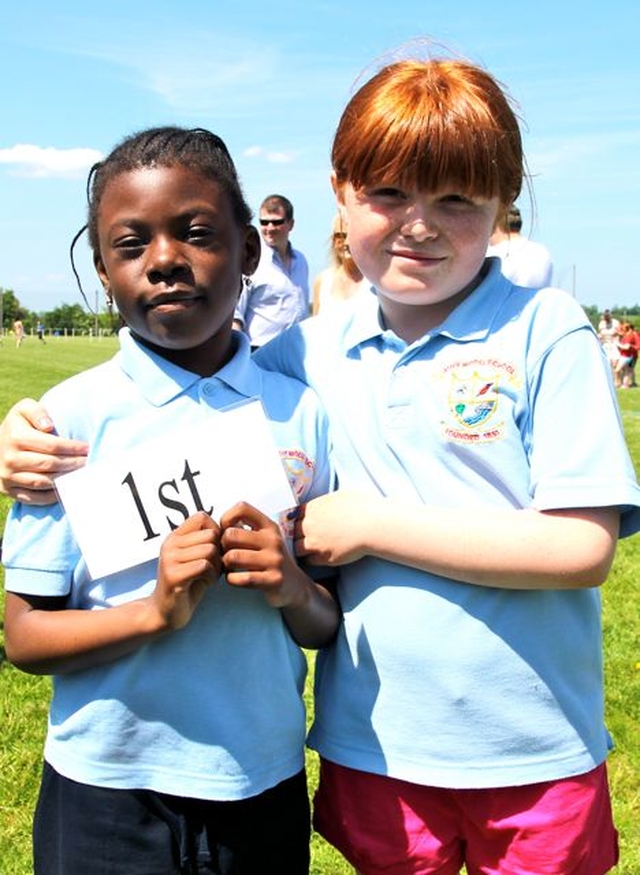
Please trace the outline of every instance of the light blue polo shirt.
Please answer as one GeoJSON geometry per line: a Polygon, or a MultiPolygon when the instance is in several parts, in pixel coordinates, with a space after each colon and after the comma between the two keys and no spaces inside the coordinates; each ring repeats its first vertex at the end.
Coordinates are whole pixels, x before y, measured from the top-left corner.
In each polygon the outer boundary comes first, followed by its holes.
{"type": "MultiPolygon", "coordinates": [[[[502,276],[495,258],[485,280],[436,330],[409,345],[381,326],[374,292],[340,317],[307,320],[255,354],[260,364],[295,375],[316,389],[329,414],[339,486],[435,507],[493,508],[567,508],[617,506],[622,509],[622,536],[640,529],[640,492],[623,437],[614,390],[598,340],[581,307],[564,291],[549,288],[538,291],[516,287],[502,276]]],[[[604,760],[610,741],[604,723],[599,589],[519,591],[468,585],[368,556],[341,569],[340,598],[345,617],[336,644],[320,655],[317,666],[316,715],[308,743],[326,758],[343,765],[427,785],[468,788],[532,783],[585,772],[604,760]]]]}
{"type": "MultiPolygon", "coordinates": [[[[61,774],[82,783],[113,788],[147,788],[184,797],[233,801],[255,795],[298,772],[304,765],[305,714],[302,697],[306,668],[304,656],[289,635],[279,611],[270,607],[260,593],[229,587],[222,581],[209,589],[188,625],[124,657],[94,669],[55,677],[44,758],[61,774]]],[[[330,481],[325,420],[314,394],[297,381],[261,370],[250,358],[247,339],[238,335],[239,348],[232,360],[213,377],[203,378],[173,365],[137,343],[125,328],[121,333],[121,351],[109,362],[71,378],[46,394],[43,400],[60,433],[89,441],[91,462],[136,446],[180,422],[185,431],[198,425],[215,429],[215,412],[249,398],[262,399],[293,488],[301,501],[327,491],[330,481]]],[[[46,596],[69,595],[69,608],[98,610],[148,594],[155,586],[155,561],[106,578],[90,581],[61,507],[37,508],[15,504],[5,530],[3,550],[7,590],[46,596]]],[[[242,466],[242,456],[228,459],[229,466],[242,466]]]]}

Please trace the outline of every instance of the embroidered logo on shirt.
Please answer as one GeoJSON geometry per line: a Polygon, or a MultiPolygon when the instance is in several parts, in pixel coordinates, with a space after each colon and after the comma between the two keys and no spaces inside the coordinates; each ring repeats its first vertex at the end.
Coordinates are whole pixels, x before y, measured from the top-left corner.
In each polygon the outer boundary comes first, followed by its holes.
{"type": "Polygon", "coordinates": [[[314,462],[301,450],[297,449],[280,449],[280,456],[284,466],[290,483],[295,495],[298,500],[302,499],[308,490],[313,478],[315,466],[314,462]]]}
{"type": "Polygon", "coordinates": [[[453,373],[451,380],[449,402],[452,411],[461,425],[469,429],[483,428],[495,412],[498,404],[498,390],[499,376],[487,379],[482,375],[475,371],[470,377],[462,378],[453,373]]]}
{"type": "MultiPolygon", "coordinates": [[[[312,482],[315,467],[315,463],[300,449],[280,449],[280,456],[286,471],[292,489],[298,502],[304,501],[312,482]]],[[[280,526],[285,537],[292,538],[295,520],[290,518],[286,512],[280,516],[280,526]]]]}
{"type": "Polygon", "coordinates": [[[497,361],[476,359],[470,362],[457,361],[446,367],[440,377],[447,382],[447,403],[449,411],[448,421],[441,422],[444,437],[454,442],[462,444],[490,442],[501,439],[504,435],[505,423],[500,417],[500,386],[506,383],[517,384],[514,367],[510,363],[497,361]]]}

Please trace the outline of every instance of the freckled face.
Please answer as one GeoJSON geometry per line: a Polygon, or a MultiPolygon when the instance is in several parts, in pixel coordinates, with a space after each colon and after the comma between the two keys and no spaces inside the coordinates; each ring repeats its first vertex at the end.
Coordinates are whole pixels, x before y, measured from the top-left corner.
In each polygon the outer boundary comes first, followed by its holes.
{"type": "Polygon", "coordinates": [[[145,168],[119,174],[106,187],[98,211],[99,254],[94,260],[103,284],[111,291],[121,315],[134,334],[149,346],[159,348],[164,356],[190,370],[211,374],[228,355],[231,338],[231,322],[239,292],[242,272],[249,273],[255,268],[259,250],[259,238],[255,229],[242,227],[235,220],[229,198],[215,181],[194,170],[177,165],[168,167],[145,168]]]}
{"type": "Polygon", "coordinates": [[[498,199],[471,198],[453,190],[430,193],[387,186],[357,189],[348,183],[337,192],[346,210],[349,232],[349,245],[354,260],[363,273],[376,287],[381,296],[399,304],[413,307],[437,305],[449,302],[451,311],[473,286],[482,266],[499,207],[498,199]]]}

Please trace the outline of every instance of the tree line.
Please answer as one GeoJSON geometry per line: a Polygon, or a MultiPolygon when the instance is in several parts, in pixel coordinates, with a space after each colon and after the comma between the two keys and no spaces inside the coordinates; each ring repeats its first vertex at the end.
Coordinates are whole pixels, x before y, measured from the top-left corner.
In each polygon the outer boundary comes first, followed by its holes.
{"type": "MultiPolygon", "coordinates": [[[[110,333],[117,329],[119,322],[117,313],[106,310],[96,313],[91,312],[79,304],[61,304],[50,311],[33,312],[22,306],[14,291],[0,288],[1,295],[0,308],[2,329],[6,333],[11,331],[15,320],[21,320],[27,334],[35,332],[38,322],[44,323],[47,333],[59,332],[63,334],[70,333],[110,333]]],[[[632,321],[640,328],[640,304],[627,307],[613,304],[609,308],[613,317],[621,321],[632,321]]],[[[596,330],[603,311],[595,305],[585,305],[584,310],[596,330]]]]}
{"type": "MultiPolygon", "coordinates": [[[[635,327],[640,328],[640,305],[638,304],[631,306],[625,306],[614,304],[608,307],[613,318],[621,322],[625,321],[629,321],[633,323],[635,327]]],[[[602,317],[603,310],[594,305],[588,305],[583,307],[593,326],[597,329],[599,323],[602,317]]]]}
{"type": "Polygon", "coordinates": [[[59,333],[63,334],[76,333],[111,333],[119,324],[117,314],[106,310],[96,313],[90,312],[79,304],[62,304],[49,311],[32,311],[23,306],[13,290],[0,288],[1,298],[0,302],[1,326],[4,333],[10,333],[16,320],[21,320],[26,334],[34,333],[39,322],[43,323],[48,334],[59,333]]]}

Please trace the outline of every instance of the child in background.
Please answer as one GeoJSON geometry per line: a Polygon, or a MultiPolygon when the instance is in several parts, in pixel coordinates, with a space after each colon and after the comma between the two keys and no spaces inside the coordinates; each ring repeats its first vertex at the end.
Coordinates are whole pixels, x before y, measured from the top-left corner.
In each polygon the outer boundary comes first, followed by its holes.
{"type": "Polygon", "coordinates": [[[605,309],[598,324],[598,337],[608,359],[615,377],[615,368],[618,358],[618,352],[617,343],[620,327],[620,322],[616,319],[612,317],[610,310],[605,309]]]}
{"type": "Polygon", "coordinates": [[[635,369],[640,343],[640,339],[632,323],[625,321],[620,325],[617,341],[617,359],[614,369],[614,379],[616,388],[627,389],[635,386],[635,369]]]}
{"type": "Polygon", "coordinates": [[[16,347],[20,347],[24,338],[24,327],[22,322],[20,319],[16,319],[13,323],[13,327],[15,338],[15,343],[16,347]]]}
{"type": "MultiPolygon", "coordinates": [[[[208,872],[250,875],[263,871],[306,875],[309,857],[309,815],[304,766],[305,714],[301,697],[307,664],[299,646],[319,647],[334,636],[339,616],[332,595],[298,568],[278,524],[242,502],[224,513],[218,525],[202,511],[187,519],[163,543],[159,559],[96,581],[89,578],[62,507],[36,508],[14,504],[2,545],[6,576],[6,642],[8,657],[27,672],[55,675],[41,789],[34,824],[35,874],[195,873],[205,833],[212,859],[201,862],[208,872]]],[[[123,319],[119,354],[107,363],[65,381],[44,396],[60,434],[90,445],[90,459],[106,458],[182,422],[185,429],[213,419],[212,412],[260,396],[295,488],[301,499],[325,492],[329,484],[324,422],[313,394],[297,381],[261,370],[251,361],[247,340],[232,331],[232,318],[243,277],[256,267],[261,246],[225,143],[208,131],[159,127],[126,138],[91,174],[88,231],[97,273],[123,319]]]]}
{"type": "MultiPolygon", "coordinates": [[[[624,441],[610,374],[586,315],[569,294],[515,287],[501,274],[499,260],[484,257],[492,230],[521,192],[524,165],[518,121],[502,89],[489,74],[471,63],[445,59],[402,61],[379,70],[352,98],[341,117],[332,152],[334,190],[348,224],[350,249],[361,272],[376,290],[336,320],[313,319],[291,329],[255,354],[260,364],[290,372],[316,387],[329,412],[340,490],[304,504],[297,523],[297,551],[312,561],[340,566],[339,596],[345,616],[335,643],[317,657],[315,721],[310,741],[323,757],[315,825],[365,875],[455,874],[465,865],[468,875],[599,875],[614,866],[617,854],[605,769],[610,740],[604,724],[599,585],[607,578],[618,537],[638,531],[640,494],[624,441]]],[[[40,406],[24,401],[5,420],[0,448],[3,489],[32,501],[48,500],[49,473],[81,464],[80,447],[30,427],[53,428],[40,406]]]]}

